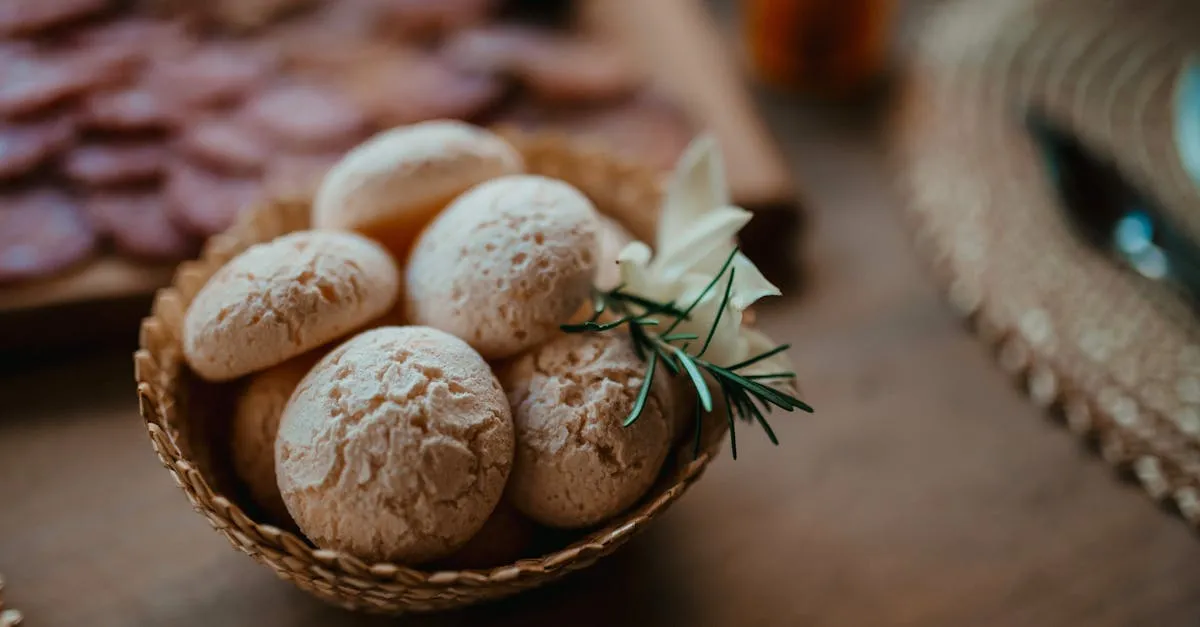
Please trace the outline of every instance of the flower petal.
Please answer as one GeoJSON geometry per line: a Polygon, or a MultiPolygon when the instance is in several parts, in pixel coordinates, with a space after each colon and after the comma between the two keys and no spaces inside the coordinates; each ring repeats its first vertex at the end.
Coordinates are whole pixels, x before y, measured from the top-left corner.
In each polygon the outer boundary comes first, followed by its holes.
{"type": "MultiPolygon", "coordinates": [[[[744,358],[744,342],[740,340],[741,313],[727,305],[718,322],[716,319],[722,298],[724,284],[720,284],[718,288],[708,291],[692,310],[688,319],[680,323],[674,332],[685,333],[694,333],[699,339],[692,342],[687,351],[694,355],[700,351],[705,339],[716,321],[716,329],[703,358],[712,363],[719,365],[730,365],[744,358]]],[[[685,307],[691,304],[700,290],[693,290],[690,294],[685,292],[680,304],[685,307]]]]}
{"type": "Polygon", "coordinates": [[[675,279],[686,273],[694,271],[707,272],[711,276],[717,272],[734,248],[736,234],[753,216],[749,211],[731,206],[723,206],[712,211],[698,219],[671,239],[657,254],[653,266],[664,278],[675,279]]]}
{"type": "Polygon", "coordinates": [[[656,242],[656,250],[663,251],[668,248],[672,239],[685,231],[696,221],[715,208],[729,203],[729,194],[724,172],[723,162],[714,138],[706,133],[694,139],[680,158],[670,178],[660,220],[656,242]]]}
{"type": "Polygon", "coordinates": [[[661,302],[674,302],[685,287],[677,282],[667,280],[651,269],[651,250],[645,243],[638,241],[627,245],[618,256],[617,262],[623,291],[661,302]]]}
{"type": "Polygon", "coordinates": [[[731,299],[731,304],[739,310],[744,310],[758,300],[766,296],[777,296],[781,294],[779,288],[767,280],[753,262],[743,254],[739,252],[734,259],[732,266],[736,271],[731,299]]]}
{"type": "Polygon", "coordinates": [[[650,261],[652,254],[650,247],[641,241],[633,241],[626,245],[618,254],[618,263],[623,264],[630,264],[642,267],[647,266],[650,261]]]}

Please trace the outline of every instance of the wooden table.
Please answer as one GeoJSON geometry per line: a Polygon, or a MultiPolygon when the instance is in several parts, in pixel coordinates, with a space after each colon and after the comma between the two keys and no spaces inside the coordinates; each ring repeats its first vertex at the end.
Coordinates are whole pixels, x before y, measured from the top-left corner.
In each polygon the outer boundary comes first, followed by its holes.
{"type": "MultiPolygon", "coordinates": [[[[868,112],[805,110],[781,99],[763,98],[771,126],[784,139],[812,208],[805,240],[778,244],[804,248],[805,288],[762,309],[761,322],[780,341],[789,341],[815,416],[775,421],[783,446],[774,450],[757,431],[740,437],[741,460],[719,459],[702,482],[653,528],[614,557],[551,588],[489,606],[397,623],[417,625],[912,625],[959,627],[965,625],[1193,625],[1200,612],[1200,544],[1182,522],[1159,509],[1020,395],[942,303],[912,251],[895,203],[885,186],[876,118],[868,112]]],[[[0,569],[8,578],[7,600],[35,627],[177,625],[384,625],[388,619],[354,616],[312,600],[234,550],[195,513],[156,461],[136,411],[128,346],[117,350],[12,366],[0,375],[0,569]]]]}

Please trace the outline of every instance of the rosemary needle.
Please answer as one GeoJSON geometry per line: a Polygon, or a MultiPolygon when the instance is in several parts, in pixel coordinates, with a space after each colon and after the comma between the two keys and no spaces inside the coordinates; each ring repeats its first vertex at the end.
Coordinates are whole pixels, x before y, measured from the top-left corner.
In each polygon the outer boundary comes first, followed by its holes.
{"type": "Polygon", "coordinates": [[[698,456],[702,440],[703,416],[713,411],[713,392],[720,392],[725,406],[733,457],[737,459],[736,420],[758,423],[771,442],[778,446],[778,438],[765,416],[777,407],[789,412],[799,409],[811,413],[813,408],[798,398],[760,382],[776,379],[796,379],[793,372],[772,372],[757,374],[742,374],[737,371],[763,361],[788,349],[789,345],[778,346],[730,366],[716,365],[702,358],[712,343],[723,314],[729,303],[736,270],[731,264],[739,252],[736,248],[726,259],[719,272],[683,310],[675,302],[661,302],[623,291],[624,285],[606,293],[598,291],[593,296],[594,314],[591,320],[576,324],[561,325],[564,332],[604,332],[623,326],[627,328],[638,356],[646,362],[646,370],[633,407],[623,423],[626,427],[637,421],[645,408],[660,363],[674,376],[686,371],[697,397],[693,455],[698,456]],[[700,339],[696,333],[672,333],[718,285],[727,271],[729,275],[716,315],[697,354],[689,353],[691,342],[700,339]],[[617,320],[604,323],[597,322],[606,309],[621,315],[617,320]],[[664,331],[656,334],[653,330],[665,318],[673,318],[664,331]],[[705,374],[709,375],[716,385],[710,390],[705,374]],[[684,342],[678,346],[671,342],[684,342]]]}
{"type": "Polygon", "coordinates": [[[712,412],[712,399],[706,383],[704,379],[692,357],[685,352],[683,348],[674,348],[677,358],[691,378],[701,404],[706,412],[712,412]]]}
{"type": "Polygon", "coordinates": [[[627,427],[634,423],[640,416],[646,403],[652,384],[658,357],[658,353],[651,353],[649,359],[645,375],[633,408],[622,425],[627,427]]]}

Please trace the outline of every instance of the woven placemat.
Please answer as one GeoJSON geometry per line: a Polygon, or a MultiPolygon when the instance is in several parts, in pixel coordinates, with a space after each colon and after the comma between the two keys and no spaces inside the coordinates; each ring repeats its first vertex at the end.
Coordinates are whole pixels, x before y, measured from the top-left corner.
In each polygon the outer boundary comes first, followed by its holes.
{"type": "Polygon", "coordinates": [[[1150,193],[1192,235],[1200,234],[1200,198],[1175,157],[1170,114],[1173,86],[1200,32],[1200,1],[1182,0],[960,0],[933,14],[926,23],[900,105],[892,148],[920,252],[925,253],[954,306],[971,319],[980,335],[996,347],[1000,365],[1023,382],[1035,403],[1061,409],[1071,430],[1097,438],[1105,460],[1132,470],[1152,497],[1175,503],[1188,521],[1200,526],[1200,324],[1188,305],[1170,290],[1128,271],[1076,231],[1046,170],[1044,157],[1026,125],[1027,114],[1039,113],[1065,127],[1093,152],[1108,157],[1129,181],[1150,193]]]}

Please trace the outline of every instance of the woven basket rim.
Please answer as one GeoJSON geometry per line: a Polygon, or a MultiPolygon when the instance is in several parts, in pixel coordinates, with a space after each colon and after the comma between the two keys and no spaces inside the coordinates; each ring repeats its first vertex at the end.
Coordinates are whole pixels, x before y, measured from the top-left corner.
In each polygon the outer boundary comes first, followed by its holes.
{"type": "MultiPolygon", "coordinates": [[[[934,212],[920,206],[930,202],[922,199],[923,184],[909,161],[923,137],[910,121],[934,100],[933,88],[982,97],[964,89],[961,76],[931,72],[932,59],[945,65],[947,59],[924,49],[901,82],[904,87],[890,124],[889,168],[902,201],[904,218],[920,257],[945,296],[968,323],[973,333],[990,348],[1001,369],[1011,376],[1036,405],[1061,417],[1070,431],[1098,445],[1100,456],[1111,466],[1129,473],[1153,500],[1170,506],[1194,528],[1200,527],[1200,476],[1187,460],[1195,454],[1191,451],[1181,454],[1182,436],[1145,419],[1129,425],[1101,401],[1097,382],[1081,379],[1077,369],[1063,367],[1053,352],[1030,341],[1018,321],[1000,314],[1005,289],[982,290],[971,299],[956,297],[955,286],[964,278],[962,269],[945,260],[953,255],[953,239],[932,229],[937,223],[934,212]]],[[[1004,56],[984,43],[969,62],[957,57],[956,73],[970,76],[980,84],[996,89],[1006,84],[996,78],[1008,65],[986,65],[980,55],[1004,56]]],[[[1136,416],[1160,418],[1160,412],[1146,403],[1137,390],[1117,381],[1110,366],[1096,368],[1094,373],[1104,376],[1103,388],[1124,390],[1136,416]]],[[[1141,295],[1178,309],[1178,296],[1167,287],[1147,286],[1141,295]]],[[[984,5],[979,1],[947,6],[935,11],[936,17],[962,20],[969,10],[984,5]]],[[[1031,105],[1018,94],[1003,93],[1017,101],[1009,104],[1014,110],[1031,105]]],[[[956,133],[959,126],[978,126],[982,121],[992,125],[996,120],[979,118],[971,125],[960,123],[951,130],[956,133]]],[[[926,39],[946,34],[935,27],[925,28],[926,39]]],[[[1182,342],[1190,331],[1179,326],[1178,334],[1182,342]]],[[[1034,46],[1028,34],[1023,45],[1034,46]]],[[[1042,32],[1040,42],[1050,37],[1042,32]]],[[[1003,180],[1006,173],[993,175],[1003,180]]],[[[1161,312],[1164,321],[1172,317],[1161,312]]]]}
{"type": "MultiPolygon", "coordinates": [[[[475,587],[518,582],[584,567],[618,547],[677,500],[700,476],[722,447],[724,433],[709,438],[699,455],[691,460],[692,441],[677,444],[665,463],[655,487],[634,506],[561,549],[505,565],[483,569],[429,570],[387,562],[369,563],[344,552],[318,548],[291,531],[254,520],[235,500],[213,488],[178,439],[177,381],[185,366],[177,335],[186,305],[206,279],[245,245],[266,240],[258,237],[262,225],[283,210],[307,207],[307,198],[295,195],[265,200],[245,210],[230,230],[207,241],[198,259],[179,265],[169,286],[157,291],[150,314],[141,323],[139,347],[134,356],[139,409],[156,452],[196,510],[243,552],[270,551],[300,562],[324,579],[368,589],[375,582],[427,588],[444,588],[460,584],[475,587]],[[662,482],[674,475],[669,486],[662,482]]],[[[563,159],[599,160],[609,171],[650,181],[661,192],[661,177],[647,168],[625,161],[594,145],[578,142],[558,134],[519,132],[501,128],[505,136],[524,152],[539,149],[561,152],[563,159]]],[[[610,217],[630,227],[626,217],[609,213],[610,217]]]]}

